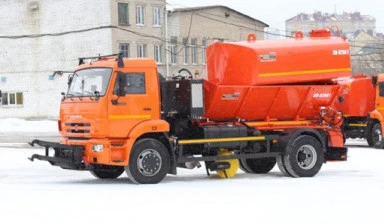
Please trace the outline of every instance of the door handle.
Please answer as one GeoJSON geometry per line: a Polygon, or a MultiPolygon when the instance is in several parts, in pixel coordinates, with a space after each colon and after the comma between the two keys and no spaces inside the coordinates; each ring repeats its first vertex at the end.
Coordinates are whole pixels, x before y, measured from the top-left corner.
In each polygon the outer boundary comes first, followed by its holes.
{"type": "Polygon", "coordinates": [[[147,107],[143,108],[144,111],[151,111],[151,108],[147,107]]]}

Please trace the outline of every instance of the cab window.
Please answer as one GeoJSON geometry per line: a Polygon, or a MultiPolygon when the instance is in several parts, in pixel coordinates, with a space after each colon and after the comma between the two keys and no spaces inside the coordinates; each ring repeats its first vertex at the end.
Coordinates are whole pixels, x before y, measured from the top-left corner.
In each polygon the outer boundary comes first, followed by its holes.
{"type": "Polygon", "coordinates": [[[384,97],[384,82],[380,82],[378,83],[379,89],[379,95],[380,97],[384,97]]]}
{"type": "MultiPolygon", "coordinates": [[[[125,81],[123,88],[124,89],[126,94],[144,94],[146,93],[145,84],[145,74],[143,73],[122,73],[126,76],[125,81]]],[[[115,89],[114,93],[116,93],[116,90],[119,89],[119,83],[117,82],[116,81],[114,90],[115,89]]]]}

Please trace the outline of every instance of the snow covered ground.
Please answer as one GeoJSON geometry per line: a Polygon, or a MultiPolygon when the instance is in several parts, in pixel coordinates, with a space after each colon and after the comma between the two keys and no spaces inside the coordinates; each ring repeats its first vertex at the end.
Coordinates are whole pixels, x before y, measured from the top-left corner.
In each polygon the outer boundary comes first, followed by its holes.
{"type": "Polygon", "coordinates": [[[156,185],[135,185],[123,174],[118,180],[96,180],[89,172],[64,170],[41,161],[30,162],[27,158],[35,153],[43,153],[42,149],[28,147],[25,143],[40,135],[41,139],[57,137],[56,121],[28,121],[16,119],[0,119],[0,223],[161,223],[268,223],[295,224],[338,223],[379,224],[383,223],[384,179],[384,150],[370,149],[364,140],[348,140],[349,154],[347,162],[325,163],[318,175],[312,178],[294,178],[284,177],[276,167],[267,175],[254,175],[240,172],[232,179],[219,179],[214,174],[207,176],[204,168],[190,170],[178,169],[178,176],[168,175],[164,181],[156,185]],[[12,137],[18,132],[18,138],[12,137]]]}

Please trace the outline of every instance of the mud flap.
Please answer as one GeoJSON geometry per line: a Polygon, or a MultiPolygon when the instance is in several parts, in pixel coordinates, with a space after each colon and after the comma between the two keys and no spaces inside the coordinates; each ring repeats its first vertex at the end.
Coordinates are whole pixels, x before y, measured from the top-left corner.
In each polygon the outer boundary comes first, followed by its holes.
{"type": "Polygon", "coordinates": [[[346,161],[347,159],[347,148],[341,147],[328,147],[325,155],[326,157],[326,161],[346,161]]]}

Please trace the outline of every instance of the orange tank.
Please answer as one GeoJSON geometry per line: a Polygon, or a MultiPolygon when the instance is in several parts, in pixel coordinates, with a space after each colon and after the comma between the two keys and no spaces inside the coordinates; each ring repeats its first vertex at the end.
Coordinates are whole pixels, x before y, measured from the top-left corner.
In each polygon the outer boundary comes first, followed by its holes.
{"type": "Polygon", "coordinates": [[[205,85],[205,117],[215,120],[236,119],[241,119],[259,121],[266,121],[275,120],[279,121],[300,120],[312,120],[318,118],[320,109],[326,107],[333,106],[341,87],[333,79],[350,76],[350,66],[349,43],[343,38],[330,36],[330,32],[326,30],[312,31],[309,38],[303,38],[302,33],[297,33],[295,39],[256,41],[250,35],[248,42],[232,43],[215,43],[207,48],[208,81],[205,85]]]}
{"type": "Polygon", "coordinates": [[[208,81],[214,84],[227,85],[263,85],[312,82],[327,81],[337,77],[350,76],[350,59],[349,44],[345,38],[331,36],[329,31],[325,30],[311,31],[309,38],[303,38],[301,33],[297,33],[296,38],[280,40],[255,40],[249,37],[247,42],[225,43],[220,42],[210,45],[207,49],[208,81]]]}

